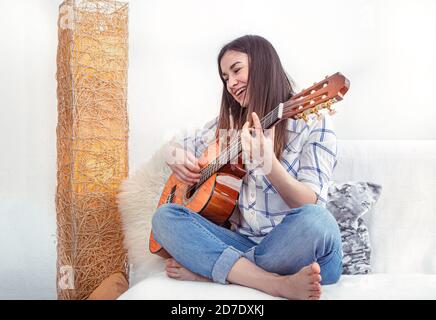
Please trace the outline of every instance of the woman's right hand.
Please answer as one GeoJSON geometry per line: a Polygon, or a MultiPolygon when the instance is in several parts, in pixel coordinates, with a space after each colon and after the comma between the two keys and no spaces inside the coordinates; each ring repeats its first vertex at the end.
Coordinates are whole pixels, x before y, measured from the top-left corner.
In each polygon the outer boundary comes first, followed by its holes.
{"type": "Polygon", "coordinates": [[[172,145],[168,147],[166,155],[166,164],[170,167],[172,171],[181,182],[188,185],[192,185],[200,180],[201,175],[200,172],[201,169],[200,164],[201,166],[200,160],[195,157],[191,152],[185,151],[182,147],[172,145]]]}

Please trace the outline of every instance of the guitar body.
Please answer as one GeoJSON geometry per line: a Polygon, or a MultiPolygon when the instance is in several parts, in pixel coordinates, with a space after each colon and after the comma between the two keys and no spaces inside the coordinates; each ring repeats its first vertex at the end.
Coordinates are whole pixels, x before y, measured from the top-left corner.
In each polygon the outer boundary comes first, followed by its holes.
{"type": "MultiPolygon", "coordinates": [[[[218,225],[223,226],[229,219],[236,205],[242,180],[241,179],[245,176],[246,172],[241,164],[227,164],[214,174],[196,189],[192,190],[189,186],[179,181],[174,174],[171,175],[165,185],[158,203],[158,207],[164,204],[169,203],[178,204],[202,215],[202,216],[218,225]]],[[[172,257],[168,253],[154,238],[152,231],[150,235],[149,248],[150,252],[166,258],[172,257]]],[[[213,159],[218,146],[212,145],[205,152],[203,156],[210,161],[208,154],[213,159]]]]}

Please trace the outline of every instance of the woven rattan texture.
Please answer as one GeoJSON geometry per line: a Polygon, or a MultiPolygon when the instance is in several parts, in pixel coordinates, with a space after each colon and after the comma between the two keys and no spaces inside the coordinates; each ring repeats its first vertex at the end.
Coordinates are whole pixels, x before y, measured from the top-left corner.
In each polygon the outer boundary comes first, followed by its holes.
{"type": "Polygon", "coordinates": [[[116,197],[120,183],[128,174],[128,131],[127,98],[128,36],[128,7],[126,3],[111,1],[66,1],[59,6],[57,72],[58,123],[57,128],[57,181],[56,200],[57,222],[57,291],[59,299],[86,299],[93,290],[106,278],[116,272],[123,272],[128,279],[128,265],[125,251],[119,213],[117,208],[116,197]]]}

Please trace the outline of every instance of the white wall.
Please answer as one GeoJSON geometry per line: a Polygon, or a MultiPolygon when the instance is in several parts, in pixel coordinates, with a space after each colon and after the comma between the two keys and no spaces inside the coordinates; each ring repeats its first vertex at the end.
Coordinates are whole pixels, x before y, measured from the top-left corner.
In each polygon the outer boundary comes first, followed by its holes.
{"type": "Polygon", "coordinates": [[[221,46],[234,38],[248,33],[261,35],[269,39],[276,48],[286,69],[301,89],[337,71],[344,73],[351,81],[351,87],[344,101],[337,105],[338,114],[335,118],[338,136],[343,139],[436,139],[436,128],[431,124],[436,115],[436,104],[432,98],[436,82],[434,75],[436,68],[436,2],[429,0],[407,1],[403,0],[317,1],[269,1],[267,6],[265,1],[191,1],[131,1],[131,35],[129,100],[132,133],[131,142],[132,170],[154,149],[174,130],[189,125],[198,126],[218,113],[221,89],[215,60],[221,46]]]}
{"type": "Polygon", "coordinates": [[[1,112],[0,123],[0,292],[0,298],[56,298],[55,276],[56,266],[55,235],[55,206],[54,199],[56,183],[56,87],[55,76],[56,68],[57,8],[54,1],[0,1],[0,11],[2,15],[0,22],[0,108],[1,112]]]}
{"type": "MultiPolygon", "coordinates": [[[[129,71],[130,171],[135,171],[163,141],[182,129],[196,127],[217,114],[221,88],[215,60],[221,45],[243,34],[259,34],[270,40],[277,50],[285,67],[301,89],[338,70],[351,79],[351,88],[344,101],[337,105],[336,127],[339,139],[436,139],[436,128],[432,124],[436,116],[436,110],[432,95],[436,86],[435,74],[436,40],[436,2],[429,0],[342,0],[271,1],[130,0],[130,53],[129,71]]],[[[56,231],[54,198],[56,187],[56,59],[58,6],[61,0],[32,0],[10,1],[0,0],[0,40],[0,98],[0,149],[2,153],[0,162],[0,298],[55,298],[56,231]]]]}

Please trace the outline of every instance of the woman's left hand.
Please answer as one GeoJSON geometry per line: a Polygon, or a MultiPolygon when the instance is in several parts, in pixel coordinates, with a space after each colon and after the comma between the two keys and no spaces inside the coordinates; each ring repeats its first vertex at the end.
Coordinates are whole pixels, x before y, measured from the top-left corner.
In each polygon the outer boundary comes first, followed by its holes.
{"type": "Polygon", "coordinates": [[[259,118],[255,112],[252,112],[252,118],[254,127],[249,128],[249,120],[244,125],[241,134],[241,141],[243,153],[243,162],[245,165],[249,164],[253,166],[252,168],[256,168],[260,166],[263,171],[263,174],[267,174],[271,171],[272,165],[272,161],[275,157],[274,150],[274,128],[263,130],[259,118]]]}

